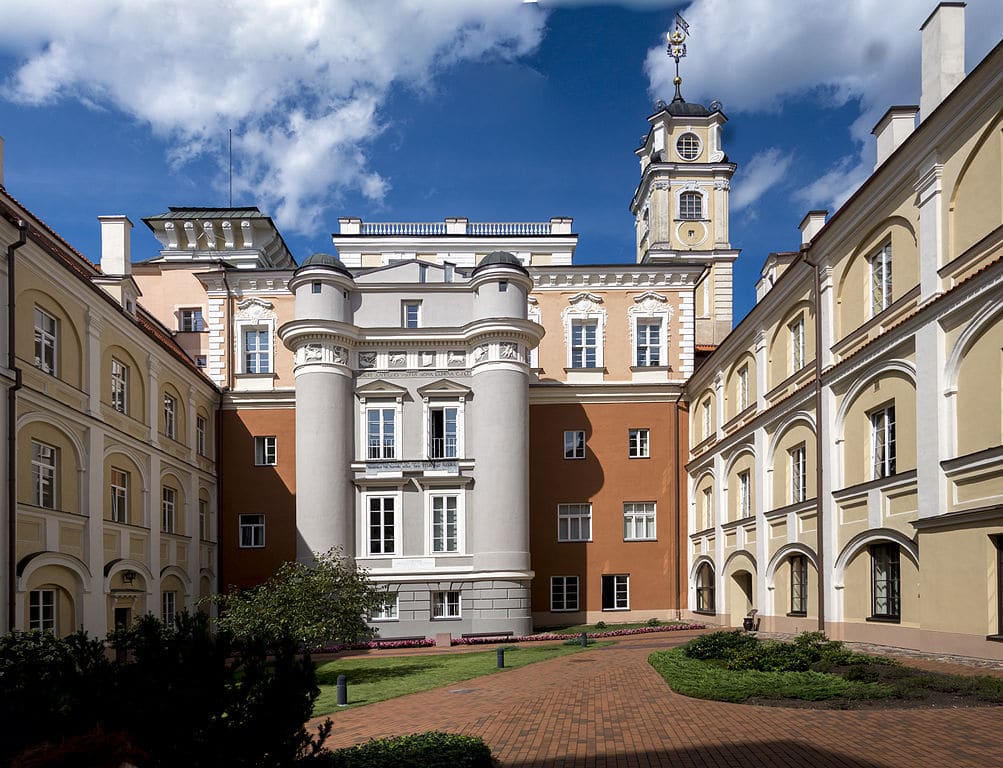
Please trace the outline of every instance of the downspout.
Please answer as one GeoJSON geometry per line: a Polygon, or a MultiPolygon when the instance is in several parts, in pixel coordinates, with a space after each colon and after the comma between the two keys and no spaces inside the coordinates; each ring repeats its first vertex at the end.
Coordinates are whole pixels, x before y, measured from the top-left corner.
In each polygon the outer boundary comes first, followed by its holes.
{"type": "Polygon", "coordinates": [[[681,571],[682,549],[684,545],[682,526],[681,501],[684,486],[680,481],[680,403],[685,390],[681,389],[675,401],[674,422],[674,463],[673,470],[675,474],[674,480],[676,487],[675,500],[676,544],[674,555],[674,574],[673,579],[675,591],[675,599],[677,603],[676,614],[676,620],[681,619],[682,614],[681,571]]]}
{"type": "Polygon", "coordinates": [[[223,592],[222,546],[223,515],[222,504],[224,483],[221,462],[224,432],[222,423],[223,413],[223,400],[225,393],[232,391],[234,379],[234,367],[237,358],[233,353],[233,318],[231,292],[225,263],[221,259],[218,263],[221,270],[226,293],[226,305],[224,317],[226,328],[224,353],[227,364],[226,382],[221,392],[217,407],[216,430],[216,452],[214,456],[217,483],[216,492],[217,507],[216,526],[217,583],[216,588],[219,593],[223,592]]]}
{"type": "Polygon", "coordinates": [[[822,389],[821,385],[822,363],[822,335],[821,276],[819,265],[808,260],[807,247],[803,252],[806,264],[812,267],[814,279],[815,329],[815,366],[814,391],[816,422],[815,426],[816,448],[815,472],[816,476],[816,517],[818,606],[818,630],[825,633],[825,586],[826,580],[824,570],[824,538],[822,485],[823,425],[821,420],[822,408],[822,389]]]}
{"type": "Polygon", "coordinates": [[[17,484],[16,430],[17,392],[22,386],[22,372],[16,364],[15,337],[15,252],[27,243],[27,223],[22,219],[17,219],[19,235],[18,240],[7,247],[7,289],[8,332],[7,336],[8,352],[7,366],[14,377],[14,383],[7,390],[7,462],[8,484],[7,493],[8,527],[7,534],[8,590],[7,599],[8,631],[12,631],[16,625],[16,562],[17,484]]]}

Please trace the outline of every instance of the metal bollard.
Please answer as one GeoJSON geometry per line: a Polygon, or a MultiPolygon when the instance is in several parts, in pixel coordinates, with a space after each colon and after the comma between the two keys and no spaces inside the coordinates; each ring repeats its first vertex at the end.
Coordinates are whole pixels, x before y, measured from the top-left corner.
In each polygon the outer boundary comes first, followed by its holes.
{"type": "Polygon", "coordinates": [[[337,681],[337,706],[347,706],[348,703],[347,698],[347,677],[343,674],[338,676],[337,681]]]}
{"type": "Polygon", "coordinates": [[[497,668],[505,668],[504,657],[504,648],[498,648],[496,653],[497,657],[497,668]]]}
{"type": "Polygon", "coordinates": [[[581,634],[580,641],[581,647],[583,648],[587,647],[588,640],[587,633],[583,631],[581,634]]]}

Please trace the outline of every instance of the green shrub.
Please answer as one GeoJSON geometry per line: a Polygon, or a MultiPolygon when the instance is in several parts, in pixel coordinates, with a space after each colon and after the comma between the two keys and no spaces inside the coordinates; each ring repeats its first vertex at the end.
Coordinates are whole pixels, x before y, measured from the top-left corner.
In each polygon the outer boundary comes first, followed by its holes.
{"type": "Polygon", "coordinates": [[[810,649],[787,643],[768,641],[750,645],[734,652],[727,661],[727,668],[734,670],[751,670],[767,672],[807,671],[812,663],[817,659],[810,649]]]}
{"type": "Polygon", "coordinates": [[[737,653],[746,649],[757,645],[758,641],[755,636],[736,630],[716,632],[701,636],[691,641],[682,647],[683,653],[690,658],[702,660],[728,660],[737,653]]]}
{"type": "Polygon", "coordinates": [[[660,619],[653,617],[646,621],[646,625],[650,627],[656,627],[661,625],[660,619]]]}
{"type": "Polygon", "coordinates": [[[607,628],[607,624],[603,621],[599,620],[601,621],[596,622],[595,627],[596,629],[601,631],[606,629],[607,628]]]}
{"type": "Polygon", "coordinates": [[[320,754],[307,764],[319,768],[491,768],[494,764],[490,750],[481,738],[477,737],[439,732],[423,733],[373,740],[363,744],[320,754]]]}

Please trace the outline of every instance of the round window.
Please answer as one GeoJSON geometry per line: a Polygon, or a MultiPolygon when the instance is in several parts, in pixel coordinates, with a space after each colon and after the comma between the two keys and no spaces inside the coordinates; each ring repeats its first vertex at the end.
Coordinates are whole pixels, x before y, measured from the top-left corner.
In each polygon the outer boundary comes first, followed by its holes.
{"type": "Polygon", "coordinates": [[[677,152],[682,159],[688,161],[694,160],[699,156],[701,148],[700,138],[694,133],[688,132],[683,134],[677,139],[676,146],[677,152]]]}

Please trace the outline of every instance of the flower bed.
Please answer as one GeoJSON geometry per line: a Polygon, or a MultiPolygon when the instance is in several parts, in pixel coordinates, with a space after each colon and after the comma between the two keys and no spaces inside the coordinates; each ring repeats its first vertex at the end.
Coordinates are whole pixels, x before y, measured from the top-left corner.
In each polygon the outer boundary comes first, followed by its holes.
{"type": "Polygon", "coordinates": [[[391,640],[374,640],[361,642],[337,644],[324,647],[320,652],[327,653],[334,653],[349,650],[392,649],[429,647],[435,646],[435,640],[427,638],[421,639],[391,640]]]}
{"type": "MultiPolygon", "coordinates": [[[[465,645],[530,642],[538,641],[573,640],[581,635],[553,633],[548,632],[525,636],[506,636],[502,635],[494,636],[459,638],[452,638],[451,645],[465,645]]],[[[695,624],[677,624],[639,627],[635,628],[586,633],[589,639],[601,639],[653,633],[686,630],[704,629],[706,625],[695,624]]]]}

